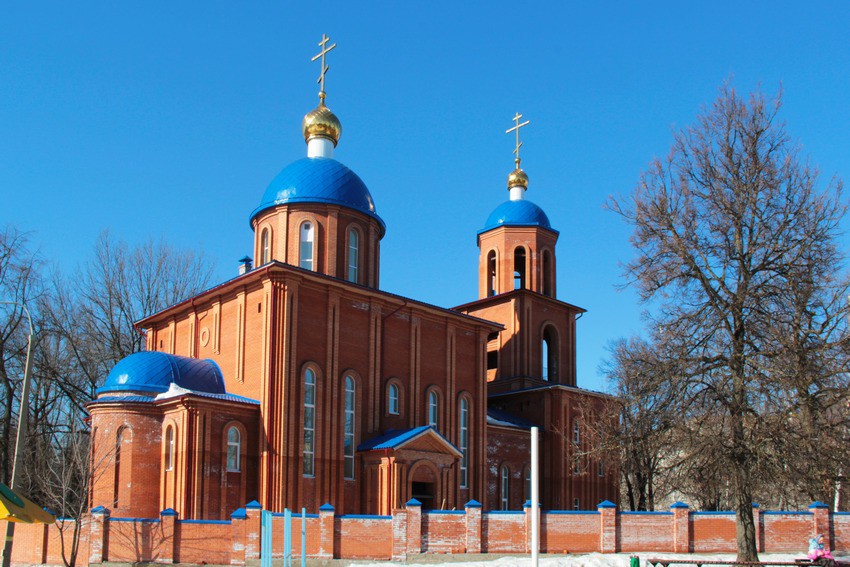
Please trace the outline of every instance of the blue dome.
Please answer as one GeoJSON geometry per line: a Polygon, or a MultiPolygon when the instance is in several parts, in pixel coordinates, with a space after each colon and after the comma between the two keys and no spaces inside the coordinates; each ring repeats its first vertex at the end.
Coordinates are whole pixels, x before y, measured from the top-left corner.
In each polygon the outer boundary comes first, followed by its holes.
{"type": "Polygon", "coordinates": [[[489,216],[484,227],[478,234],[483,233],[501,226],[535,226],[554,231],[546,214],[539,206],[530,201],[524,200],[508,200],[499,205],[489,216]]]}
{"type": "Polygon", "coordinates": [[[153,351],[145,351],[132,354],[119,361],[110,372],[103,385],[96,390],[98,394],[112,392],[150,392],[155,394],[167,392],[172,383],[188,390],[210,393],[226,394],[223,376],[219,367],[214,361],[179,356],[153,351]]]}
{"type": "Polygon", "coordinates": [[[274,178],[265,191],[260,206],[251,213],[251,220],[263,211],[281,204],[296,203],[323,203],[339,205],[350,208],[370,216],[379,222],[383,231],[385,227],[383,220],[377,215],[372,197],[365,184],[353,171],[334,159],[318,157],[312,158],[307,157],[296,161],[287,166],[274,178]]]}

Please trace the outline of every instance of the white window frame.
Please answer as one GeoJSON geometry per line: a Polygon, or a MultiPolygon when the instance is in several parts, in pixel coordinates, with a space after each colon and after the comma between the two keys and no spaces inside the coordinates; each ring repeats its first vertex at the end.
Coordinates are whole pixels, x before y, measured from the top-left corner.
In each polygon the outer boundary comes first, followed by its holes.
{"type": "Polygon", "coordinates": [[[400,394],[399,387],[396,383],[391,383],[388,387],[388,413],[392,415],[400,415],[400,394]]]}
{"type": "Polygon", "coordinates": [[[345,379],[344,408],[344,438],[343,442],[344,458],[344,478],[350,480],[355,479],[355,449],[354,445],[355,441],[355,423],[356,387],[356,383],[353,377],[349,375],[345,379]]]}
{"type": "Polygon", "coordinates": [[[315,257],[316,253],[315,238],[316,229],[315,224],[311,221],[305,221],[301,223],[299,230],[299,267],[314,271],[315,269],[315,257]],[[305,255],[305,251],[310,253],[305,255]]]}
{"type": "Polygon", "coordinates": [[[226,463],[226,468],[227,472],[241,472],[241,456],[242,434],[238,427],[234,426],[228,427],[226,435],[227,444],[226,463]],[[231,433],[235,433],[236,438],[231,440],[231,433]]]}
{"type": "Polygon", "coordinates": [[[510,471],[506,464],[501,466],[500,473],[500,510],[509,510],[510,471]]]}
{"type": "Polygon", "coordinates": [[[348,232],[348,257],[347,280],[354,283],[359,283],[359,243],[360,235],[358,229],[351,227],[348,232]]]}
{"type": "Polygon", "coordinates": [[[304,412],[303,435],[302,468],[302,475],[308,477],[315,477],[315,453],[316,395],[316,373],[311,367],[304,370],[304,412]]]}
{"type": "Polygon", "coordinates": [[[439,396],[435,390],[431,390],[429,393],[428,404],[428,424],[436,429],[439,429],[439,396]]]}
{"type": "Polygon", "coordinates": [[[465,397],[461,397],[459,405],[459,448],[462,454],[460,465],[460,488],[468,488],[469,449],[469,400],[465,397]]]}

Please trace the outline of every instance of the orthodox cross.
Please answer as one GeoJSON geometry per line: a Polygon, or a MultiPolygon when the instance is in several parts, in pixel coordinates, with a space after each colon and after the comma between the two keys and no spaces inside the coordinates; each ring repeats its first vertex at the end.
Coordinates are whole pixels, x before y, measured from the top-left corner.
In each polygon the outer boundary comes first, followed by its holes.
{"type": "Polygon", "coordinates": [[[513,119],[515,122],[515,126],[506,130],[506,135],[512,132],[516,132],[516,146],[513,152],[516,156],[515,161],[517,168],[519,168],[520,160],[520,149],[522,145],[519,138],[519,130],[530,123],[529,119],[524,122],[520,123],[520,119],[522,118],[522,114],[517,113],[513,119]]]}
{"type": "Polygon", "coordinates": [[[321,71],[317,83],[320,83],[320,91],[319,96],[321,101],[323,102],[325,98],[325,89],[324,91],[325,76],[330,67],[325,64],[325,55],[336,47],[335,43],[328,47],[326,43],[330,40],[324,33],[322,39],[318,44],[322,49],[320,53],[315,56],[310,60],[314,62],[321,57],[321,71]]]}

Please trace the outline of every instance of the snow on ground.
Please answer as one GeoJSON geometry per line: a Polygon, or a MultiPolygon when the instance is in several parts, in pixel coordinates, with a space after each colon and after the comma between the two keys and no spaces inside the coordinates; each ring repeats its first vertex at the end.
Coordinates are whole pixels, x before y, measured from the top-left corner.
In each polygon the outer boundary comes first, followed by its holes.
{"type": "MultiPolygon", "coordinates": [[[[471,561],[464,561],[462,555],[439,555],[428,554],[412,558],[409,563],[377,562],[352,562],[348,565],[359,567],[385,567],[389,565],[436,564],[450,564],[457,567],[522,567],[531,565],[530,556],[504,556],[494,559],[481,559],[480,555],[471,561]]],[[[587,554],[548,555],[540,554],[539,567],[629,567],[631,554],[624,553],[612,554],[591,553],[587,554]]],[[[735,561],[735,554],[679,554],[659,552],[645,552],[639,554],[641,567],[647,567],[646,558],[674,558],[684,561],[735,561]]],[[[758,554],[761,562],[792,562],[796,559],[805,557],[805,550],[795,554],[758,554]]]]}

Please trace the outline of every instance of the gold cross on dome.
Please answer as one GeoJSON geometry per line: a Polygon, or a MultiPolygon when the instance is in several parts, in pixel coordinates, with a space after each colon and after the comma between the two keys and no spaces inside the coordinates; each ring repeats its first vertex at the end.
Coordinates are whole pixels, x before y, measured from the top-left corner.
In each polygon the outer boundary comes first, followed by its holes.
{"type": "Polygon", "coordinates": [[[515,126],[506,130],[506,134],[508,134],[512,131],[516,133],[516,146],[513,152],[516,156],[515,161],[517,168],[519,168],[520,160],[520,149],[522,145],[519,138],[520,128],[521,128],[531,123],[529,120],[521,123],[519,122],[523,115],[516,113],[513,119],[515,122],[515,126]]]}
{"type": "Polygon", "coordinates": [[[320,85],[320,91],[319,96],[321,101],[323,102],[325,97],[324,82],[325,84],[325,76],[330,67],[325,64],[325,55],[336,47],[335,43],[329,46],[326,45],[329,39],[324,33],[322,39],[318,44],[322,49],[319,54],[315,55],[311,60],[313,62],[320,58],[321,58],[321,70],[320,75],[317,81],[320,85]]]}

